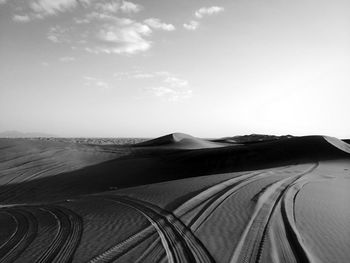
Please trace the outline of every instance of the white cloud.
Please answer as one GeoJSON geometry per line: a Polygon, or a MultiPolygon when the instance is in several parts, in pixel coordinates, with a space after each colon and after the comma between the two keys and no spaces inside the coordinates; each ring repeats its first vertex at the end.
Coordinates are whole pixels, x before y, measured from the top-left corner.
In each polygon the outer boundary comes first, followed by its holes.
{"type": "Polygon", "coordinates": [[[131,70],[133,71],[119,72],[114,73],[115,78],[122,81],[131,80],[137,85],[137,83],[143,87],[142,90],[153,96],[163,99],[171,101],[178,101],[183,99],[187,99],[191,97],[193,92],[190,88],[189,82],[188,81],[173,74],[167,71],[163,71],[145,72],[141,70],[131,70]]]}
{"type": "MultiPolygon", "coordinates": [[[[78,7],[84,8],[89,6],[91,2],[97,0],[24,0],[18,0],[18,2],[14,1],[14,5],[10,6],[16,11],[26,12],[21,15],[15,15],[13,20],[18,21],[29,21],[37,19],[43,19],[49,16],[59,15],[61,13],[68,12],[78,7]]],[[[0,0],[0,4],[6,3],[8,0],[0,0]]]]}
{"type": "Polygon", "coordinates": [[[23,23],[29,22],[30,21],[30,17],[27,15],[14,15],[12,19],[14,20],[12,21],[23,23]]]}
{"type": "Polygon", "coordinates": [[[183,24],[184,28],[188,30],[196,30],[199,26],[199,22],[194,20],[193,20],[188,23],[183,24]]]}
{"type": "Polygon", "coordinates": [[[141,5],[136,4],[128,1],[122,1],[121,10],[125,13],[135,13],[139,12],[142,8],[141,5]]]}
{"type": "Polygon", "coordinates": [[[86,18],[74,18],[74,22],[77,24],[86,24],[90,23],[90,20],[86,18]]]}
{"type": "Polygon", "coordinates": [[[155,76],[154,74],[148,73],[136,73],[138,74],[134,74],[133,77],[133,78],[140,79],[145,79],[154,78],[155,76]]]}
{"type": "Polygon", "coordinates": [[[164,87],[151,87],[153,88],[149,88],[152,92],[153,90],[154,95],[160,97],[167,95],[172,95],[172,96],[176,94],[176,91],[170,88],[164,87]]]}
{"type": "Polygon", "coordinates": [[[103,3],[96,3],[95,8],[102,11],[106,12],[115,13],[120,10],[120,3],[118,2],[105,2],[103,3]]]}
{"type": "Polygon", "coordinates": [[[98,53],[100,52],[122,54],[124,53],[129,54],[134,54],[139,52],[148,50],[151,46],[151,42],[144,38],[151,34],[152,30],[148,26],[141,23],[136,22],[130,19],[122,18],[115,18],[114,23],[106,24],[101,28],[97,34],[97,38],[100,42],[98,46],[92,49],[94,51],[98,53]]]}
{"type": "Polygon", "coordinates": [[[104,89],[109,89],[111,86],[106,82],[98,78],[88,76],[84,76],[86,77],[83,77],[85,81],[85,85],[87,86],[91,86],[104,89]]]}
{"type": "Polygon", "coordinates": [[[59,60],[62,62],[71,62],[77,60],[73,57],[69,57],[68,56],[64,57],[61,57],[59,60]]]}
{"type": "Polygon", "coordinates": [[[155,96],[171,101],[178,101],[183,99],[187,99],[191,97],[193,92],[190,88],[189,83],[187,80],[180,78],[169,72],[165,71],[158,71],[160,72],[149,73],[145,73],[145,76],[151,78],[160,80],[160,85],[152,86],[145,89],[149,92],[155,96]]]}
{"type": "Polygon", "coordinates": [[[115,1],[111,2],[100,2],[95,4],[95,8],[101,11],[109,13],[116,13],[120,11],[120,12],[125,13],[135,13],[139,12],[142,8],[141,5],[137,4],[127,1],[115,1]]]}
{"type": "Polygon", "coordinates": [[[79,2],[80,1],[74,0],[35,0],[30,3],[30,7],[37,15],[41,16],[54,15],[58,13],[59,12],[64,12],[72,9],[76,7],[79,2]]]}
{"type": "Polygon", "coordinates": [[[68,28],[64,28],[60,26],[54,26],[50,28],[48,33],[47,34],[47,38],[51,41],[55,43],[71,42],[70,41],[65,34],[67,34],[69,30],[68,28]]]}
{"type": "Polygon", "coordinates": [[[168,84],[172,87],[184,87],[188,86],[188,81],[186,80],[171,76],[169,77],[168,77],[163,81],[168,84]]]}
{"type": "Polygon", "coordinates": [[[117,72],[112,75],[119,80],[124,79],[130,78],[134,73],[132,72],[117,72]]]}
{"type": "Polygon", "coordinates": [[[94,83],[96,84],[95,85],[100,88],[106,89],[110,88],[109,84],[103,81],[98,81],[94,83]]]}
{"type": "MultiPolygon", "coordinates": [[[[75,9],[80,8],[80,10],[87,10],[91,11],[93,9],[100,11],[104,13],[116,13],[118,12],[126,14],[136,13],[142,10],[142,6],[138,4],[129,1],[121,0],[26,0],[22,0],[23,4],[19,7],[14,8],[19,10],[26,11],[26,15],[31,19],[29,20],[38,19],[43,19],[49,16],[59,15],[60,13],[69,12],[75,9]]],[[[0,4],[4,4],[9,0],[0,0],[0,4]]]]}
{"type": "Polygon", "coordinates": [[[164,30],[167,31],[171,31],[175,30],[175,26],[171,24],[167,24],[160,21],[160,19],[154,18],[150,18],[145,20],[144,19],[144,23],[151,27],[151,28],[164,30]]]}
{"type": "Polygon", "coordinates": [[[85,76],[83,77],[85,81],[86,80],[88,82],[99,80],[97,78],[88,76],[85,76]]]}
{"type": "Polygon", "coordinates": [[[145,79],[160,78],[160,79],[163,83],[166,79],[166,78],[174,76],[170,72],[164,71],[149,72],[145,72],[138,70],[133,70],[135,71],[122,72],[118,72],[114,73],[114,77],[118,78],[119,79],[145,79]]]}
{"type": "Polygon", "coordinates": [[[47,39],[54,43],[71,43],[73,49],[79,49],[94,53],[134,54],[149,50],[152,46],[151,36],[154,30],[161,30],[170,31],[175,30],[174,25],[165,23],[155,18],[149,18],[144,21],[139,21],[130,18],[132,13],[136,13],[142,10],[142,6],[133,2],[122,0],[26,0],[20,8],[21,14],[13,15],[13,20],[17,22],[27,22],[37,19],[43,19],[49,16],[57,16],[65,12],[70,12],[72,18],[61,24],[51,27],[47,33],[47,39]],[[71,11],[75,9],[76,13],[71,11]],[[77,12],[80,15],[76,16],[77,12]]]}
{"type": "Polygon", "coordinates": [[[165,99],[169,101],[177,101],[190,98],[192,95],[192,90],[179,90],[172,88],[160,86],[158,87],[153,87],[145,89],[149,92],[151,92],[154,96],[165,99]]]}
{"type": "Polygon", "coordinates": [[[152,43],[148,38],[152,35],[152,30],[148,25],[141,23],[129,18],[124,18],[107,13],[93,12],[85,15],[83,19],[76,21],[77,25],[74,26],[77,28],[82,27],[84,32],[80,34],[84,41],[76,41],[82,44],[86,44],[84,49],[89,52],[99,54],[97,53],[134,54],[145,51],[151,48],[152,43]],[[85,24],[90,22],[92,26],[87,27],[81,24],[85,24]]]}
{"type": "Polygon", "coordinates": [[[211,7],[203,7],[199,9],[195,12],[195,16],[198,18],[201,18],[207,15],[213,15],[224,11],[224,8],[222,7],[217,6],[213,6],[211,7]]]}

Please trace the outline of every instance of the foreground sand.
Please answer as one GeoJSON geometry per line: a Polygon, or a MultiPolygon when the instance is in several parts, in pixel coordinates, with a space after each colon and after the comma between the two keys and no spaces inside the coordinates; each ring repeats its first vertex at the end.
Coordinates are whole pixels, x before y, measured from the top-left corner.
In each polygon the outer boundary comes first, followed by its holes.
{"type": "Polygon", "coordinates": [[[0,139],[0,262],[335,262],[348,262],[350,257],[350,189],[350,145],[331,137],[313,136],[244,143],[229,139],[208,141],[181,134],[173,134],[133,146],[76,144],[67,142],[18,139],[0,139]]]}

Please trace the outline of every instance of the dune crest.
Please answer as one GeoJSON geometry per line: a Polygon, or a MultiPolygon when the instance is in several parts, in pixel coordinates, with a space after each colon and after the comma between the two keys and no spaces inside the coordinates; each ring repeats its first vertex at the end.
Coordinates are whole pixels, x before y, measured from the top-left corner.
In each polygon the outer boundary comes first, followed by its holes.
{"type": "Polygon", "coordinates": [[[337,148],[347,153],[350,153],[350,144],[347,143],[337,138],[328,136],[323,136],[324,139],[331,144],[337,148]]]}
{"type": "Polygon", "coordinates": [[[212,142],[204,139],[197,138],[187,134],[181,133],[173,133],[144,142],[136,144],[135,147],[160,147],[164,148],[183,149],[195,149],[212,148],[216,148],[226,146],[226,144],[216,142],[212,142]]]}

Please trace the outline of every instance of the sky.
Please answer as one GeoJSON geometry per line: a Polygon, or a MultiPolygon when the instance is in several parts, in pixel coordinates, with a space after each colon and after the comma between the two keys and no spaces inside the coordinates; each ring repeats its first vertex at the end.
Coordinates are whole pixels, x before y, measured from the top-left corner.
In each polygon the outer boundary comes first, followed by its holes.
{"type": "Polygon", "coordinates": [[[350,139],[350,1],[342,0],[149,0],[0,0],[0,131],[13,130],[24,132],[41,132],[68,137],[154,137],[174,132],[181,132],[200,137],[219,137],[253,133],[307,135],[320,134],[350,139]]]}

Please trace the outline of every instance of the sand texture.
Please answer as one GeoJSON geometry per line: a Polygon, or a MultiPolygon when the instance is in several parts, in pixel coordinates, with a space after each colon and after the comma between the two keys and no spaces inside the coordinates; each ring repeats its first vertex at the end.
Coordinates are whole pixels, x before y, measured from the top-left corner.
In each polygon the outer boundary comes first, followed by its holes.
{"type": "Polygon", "coordinates": [[[96,139],[63,140],[23,139],[0,139],[0,262],[199,262],[350,262],[350,146],[348,141],[326,136],[282,137],[260,135],[228,137],[221,139],[201,139],[178,132],[151,140],[133,144],[106,143],[105,138],[100,142],[96,139]]]}

